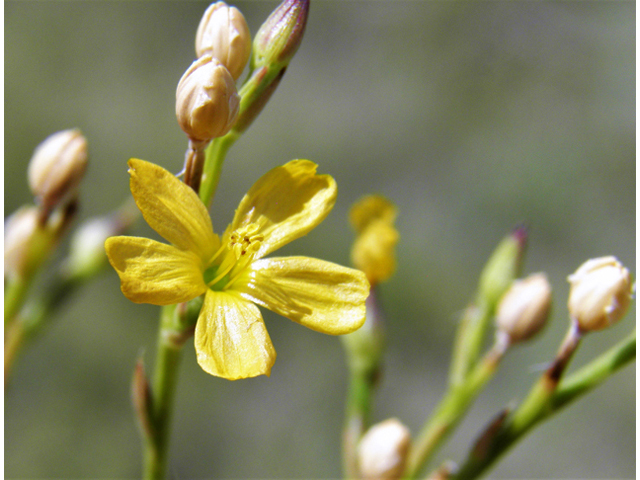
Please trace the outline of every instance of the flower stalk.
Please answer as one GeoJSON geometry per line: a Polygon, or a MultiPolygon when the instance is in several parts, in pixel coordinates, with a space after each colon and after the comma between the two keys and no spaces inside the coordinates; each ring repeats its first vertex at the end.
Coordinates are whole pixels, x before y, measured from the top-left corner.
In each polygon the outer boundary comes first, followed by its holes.
{"type": "MultiPolygon", "coordinates": [[[[29,341],[43,330],[57,311],[75,292],[102,272],[108,264],[103,245],[106,237],[127,231],[139,216],[130,203],[126,202],[123,206],[108,216],[90,219],[80,226],[71,237],[69,254],[56,270],[41,292],[29,299],[28,304],[20,309],[28,286],[17,283],[21,278],[9,282],[8,289],[5,293],[5,320],[12,319],[9,325],[5,324],[5,384],[8,382],[14,363],[29,341]],[[7,317],[7,309],[15,312],[7,317]]],[[[29,275],[27,279],[32,279],[34,275],[29,275]]]]}
{"type": "Polygon", "coordinates": [[[349,372],[349,381],[342,440],[343,470],[345,478],[356,478],[360,476],[357,460],[357,445],[370,424],[373,399],[381,374],[381,366],[382,352],[384,347],[383,314],[377,299],[377,289],[374,285],[370,290],[370,294],[366,301],[367,318],[364,325],[357,332],[341,337],[347,353],[349,372]]]}
{"type": "Polygon", "coordinates": [[[159,480],[165,478],[168,458],[168,451],[170,432],[170,426],[173,410],[173,406],[178,378],[179,366],[183,342],[175,342],[175,328],[178,305],[170,305],[162,308],[160,325],[157,343],[157,350],[153,385],[150,404],[151,412],[146,412],[151,421],[151,428],[143,431],[145,440],[143,479],[148,480],[159,480]]]}
{"type": "Polygon", "coordinates": [[[433,457],[437,450],[445,441],[462,419],[470,406],[496,372],[509,344],[503,341],[504,337],[498,336],[493,346],[468,374],[465,382],[449,389],[436,408],[433,414],[416,439],[409,457],[405,478],[415,478],[433,457]]]}
{"type": "Polygon", "coordinates": [[[255,38],[249,73],[239,92],[240,102],[237,119],[229,132],[212,140],[206,151],[204,170],[200,187],[200,197],[205,205],[210,206],[217,187],[222,167],[227,151],[249,127],[262,110],[279,84],[290,62],[302,41],[309,10],[309,0],[284,0],[272,13],[261,27],[255,38]]]}
{"type": "Polygon", "coordinates": [[[527,231],[520,226],[502,240],[493,253],[483,270],[480,279],[475,301],[465,311],[457,331],[450,370],[450,386],[455,387],[466,382],[466,376],[478,359],[487,330],[499,301],[510,286],[513,280],[519,276],[527,240],[527,231]]]}
{"type": "Polygon", "coordinates": [[[559,351],[558,358],[534,386],[525,400],[517,410],[492,431],[487,431],[481,437],[485,443],[484,448],[474,448],[453,478],[457,480],[470,480],[480,477],[506,452],[512,447],[534,427],[553,415],[573,401],[595,388],[617,371],[635,359],[636,338],[635,329],[624,339],[604,353],[565,379],[559,378],[572,354],[578,346],[580,336],[577,329],[572,325],[559,351]]]}

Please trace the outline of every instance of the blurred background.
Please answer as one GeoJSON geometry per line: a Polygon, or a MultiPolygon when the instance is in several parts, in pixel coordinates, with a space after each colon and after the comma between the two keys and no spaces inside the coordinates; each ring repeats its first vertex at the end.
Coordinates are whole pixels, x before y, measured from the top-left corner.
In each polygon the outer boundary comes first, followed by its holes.
{"type": "MultiPolygon", "coordinates": [[[[587,258],[614,254],[635,273],[635,2],[449,2],[312,0],[306,35],[279,88],[260,117],[229,153],[212,211],[215,229],[224,230],[243,194],[263,172],[294,158],[309,158],[336,179],[340,191],[334,211],[318,229],[282,250],[347,264],[353,235],[346,216],[352,203],[367,193],[382,193],[399,206],[398,273],[380,288],[388,319],[388,348],[373,420],[397,416],[416,434],[444,391],[453,338],[459,315],[472,296],[482,265],[501,238],[522,222],[531,229],[524,273],[546,271],[555,290],[552,322],[534,342],[511,350],[499,372],[436,460],[463,461],[476,434],[501,407],[523,398],[545,364],[552,358],[567,327],[567,277],[587,258]]],[[[89,140],[90,165],[81,189],[80,220],[112,211],[130,196],[126,160],[134,156],[179,171],[187,142],[174,117],[175,86],[194,58],[194,35],[206,2],[66,2],[6,1],[5,10],[5,216],[31,200],[25,171],[34,148],[51,133],[78,126],[89,140]]],[[[7,478],[133,478],[140,475],[141,447],[130,402],[129,387],[134,364],[140,353],[152,371],[159,307],[132,304],[121,294],[116,272],[109,270],[81,291],[52,320],[51,325],[18,360],[5,396],[5,474],[7,478]]],[[[271,377],[231,382],[209,376],[197,366],[192,345],[185,346],[175,408],[169,470],[171,478],[331,478],[340,477],[340,438],[347,379],[340,339],[318,334],[266,311],[265,320],[278,355],[271,377]]],[[[491,473],[490,478],[635,478],[635,363],[537,429],[506,456],[491,473]]],[[[635,304],[624,321],[608,331],[587,336],[572,363],[573,371],[624,336],[634,326],[635,304]]],[[[254,34],[277,2],[237,2],[254,34]]],[[[140,221],[133,234],[156,236],[140,221]]]]}

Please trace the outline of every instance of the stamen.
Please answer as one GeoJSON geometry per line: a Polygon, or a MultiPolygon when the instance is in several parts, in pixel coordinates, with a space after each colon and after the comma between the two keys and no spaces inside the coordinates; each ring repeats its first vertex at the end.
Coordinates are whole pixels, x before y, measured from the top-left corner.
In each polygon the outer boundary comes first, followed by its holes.
{"type": "Polygon", "coordinates": [[[238,279],[245,267],[251,263],[255,254],[260,248],[264,236],[255,234],[259,229],[259,225],[251,223],[230,233],[227,241],[215,254],[208,263],[213,263],[222,253],[228,250],[220,265],[222,269],[211,282],[206,283],[210,287],[215,285],[227,275],[233,272],[233,276],[225,283],[221,290],[226,290],[234,282],[238,279]]]}
{"type": "Polygon", "coordinates": [[[208,264],[211,265],[217,257],[219,257],[220,254],[225,251],[226,247],[227,246],[223,244],[219,249],[213,256],[209,261],[208,264]]]}
{"type": "Polygon", "coordinates": [[[223,291],[227,290],[240,276],[243,272],[245,270],[241,269],[234,275],[234,276],[230,278],[226,285],[222,288],[223,291]]]}
{"type": "Polygon", "coordinates": [[[232,270],[235,265],[235,263],[231,263],[225,270],[216,276],[213,280],[208,283],[207,282],[207,286],[211,286],[210,287],[214,285],[222,279],[226,275],[232,270]]]}

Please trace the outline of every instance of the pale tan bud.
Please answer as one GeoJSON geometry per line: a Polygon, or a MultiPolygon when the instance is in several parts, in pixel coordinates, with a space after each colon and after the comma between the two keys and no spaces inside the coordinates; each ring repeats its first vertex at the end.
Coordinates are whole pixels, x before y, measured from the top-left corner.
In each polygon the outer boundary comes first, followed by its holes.
{"type": "Polygon", "coordinates": [[[549,316],[551,304],[551,287],[544,273],[538,273],[521,280],[514,281],[508,291],[504,294],[497,307],[496,322],[498,330],[507,334],[512,343],[528,340],[543,328],[549,316]]]}
{"type": "Polygon", "coordinates": [[[410,448],[411,439],[409,429],[396,419],[392,418],[371,427],[362,438],[358,446],[358,457],[360,472],[363,479],[370,480],[389,480],[401,478],[410,448]]]}
{"type": "Polygon", "coordinates": [[[619,321],[625,314],[630,304],[634,288],[629,272],[614,256],[608,256],[588,260],[567,278],[571,286],[568,303],[570,316],[577,321],[581,330],[585,332],[604,329],[619,321]]]}
{"type": "Polygon", "coordinates": [[[206,54],[197,60],[189,67],[180,80],[176,92],[176,113],[179,125],[193,142],[206,142],[212,139],[226,134],[232,127],[237,117],[240,101],[233,78],[227,69],[220,61],[206,54]]]}
{"type": "Polygon", "coordinates": [[[50,210],[66,198],[74,194],[87,166],[87,141],[78,129],[60,131],[48,137],[35,150],[28,168],[28,179],[31,190],[45,208],[50,210]]]}
{"type": "Polygon", "coordinates": [[[77,275],[81,272],[85,271],[92,272],[96,271],[102,264],[106,264],[107,260],[104,245],[107,238],[117,234],[117,225],[111,218],[96,218],[89,220],[77,228],[71,238],[70,247],[70,255],[68,260],[67,267],[70,271],[77,275]]]}
{"type": "Polygon", "coordinates": [[[4,241],[4,270],[5,276],[19,276],[24,273],[29,256],[29,252],[31,241],[38,229],[38,209],[35,207],[23,207],[10,216],[5,222],[4,241]]]}
{"type": "Polygon", "coordinates": [[[248,62],[252,49],[250,31],[243,15],[237,8],[228,6],[225,2],[220,1],[209,6],[203,15],[196,34],[196,53],[197,57],[208,55],[218,59],[229,71],[234,80],[238,79],[248,62]]]}

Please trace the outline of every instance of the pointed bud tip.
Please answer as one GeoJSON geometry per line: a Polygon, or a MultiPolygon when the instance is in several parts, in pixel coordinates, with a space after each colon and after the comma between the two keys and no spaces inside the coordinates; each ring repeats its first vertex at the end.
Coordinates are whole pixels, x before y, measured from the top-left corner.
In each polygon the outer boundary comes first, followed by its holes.
{"type": "Polygon", "coordinates": [[[254,68],[271,64],[288,64],[300,45],[305,31],[309,9],[309,0],[284,0],[272,13],[260,28],[254,39],[254,57],[253,62],[254,68]]]}
{"type": "Polygon", "coordinates": [[[512,237],[519,243],[521,249],[525,249],[528,238],[528,228],[524,225],[519,225],[514,229],[512,233],[512,237]]]}

